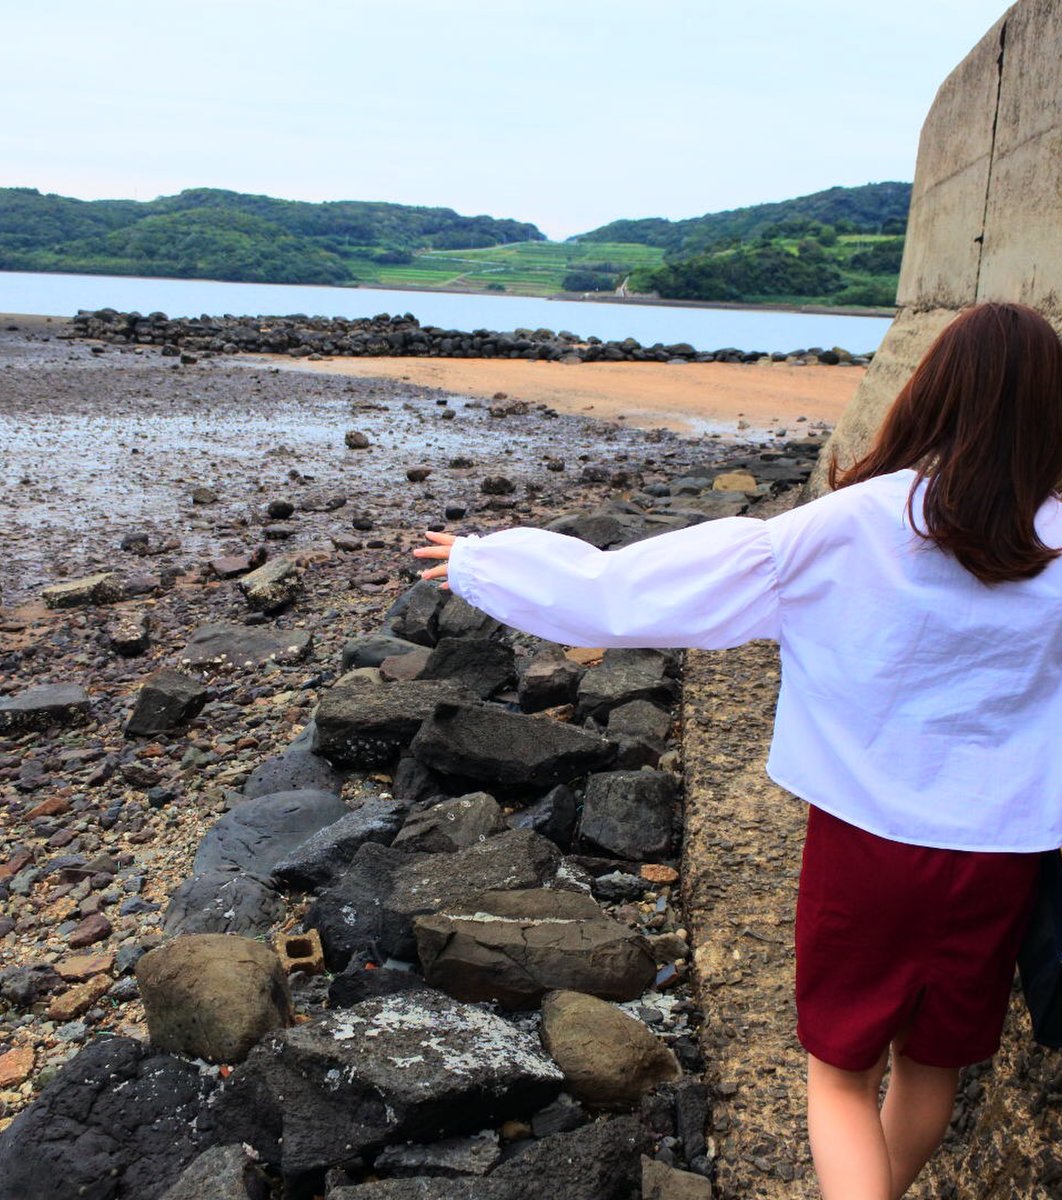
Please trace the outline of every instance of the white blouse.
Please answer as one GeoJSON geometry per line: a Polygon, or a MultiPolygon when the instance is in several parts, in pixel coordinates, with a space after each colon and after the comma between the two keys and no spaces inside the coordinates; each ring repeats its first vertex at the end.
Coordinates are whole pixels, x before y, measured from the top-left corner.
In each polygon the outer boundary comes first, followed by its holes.
{"type": "MultiPolygon", "coordinates": [[[[719,519],[605,552],[572,537],[527,527],[454,541],[448,578],[454,592],[507,625],[568,645],[724,649],[759,637],[779,640],[783,673],[767,772],[780,786],[850,823],[891,840],[932,847],[993,851],[1034,851],[1062,846],[1062,558],[1033,579],[986,585],[910,529],[905,507],[915,474],[907,469],[840,490],[768,520],[740,517],[719,519]]],[[[1047,546],[1062,546],[1062,504],[1051,498],[1037,514],[1037,530],[1047,546]]]]}

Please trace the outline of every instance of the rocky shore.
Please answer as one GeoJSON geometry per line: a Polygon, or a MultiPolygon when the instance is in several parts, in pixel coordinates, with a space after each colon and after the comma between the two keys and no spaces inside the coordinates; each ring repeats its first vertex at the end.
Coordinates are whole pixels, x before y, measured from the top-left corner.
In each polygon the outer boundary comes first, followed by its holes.
{"type": "Polygon", "coordinates": [[[816,438],[743,448],[591,423],[499,397],[488,404],[392,382],[282,375],[150,342],[90,346],[19,328],[0,335],[6,477],[2,500],[12,527],[0,616],[0,1071],[0,1198],[376,1197],[709,1197],[717,1150],[706,1134],[710,1108],[681,894],[682,766],[677,721],[682,658],[660,651],[575,652],[515,633],[417,578],[409,551],[426,525],[465,533],[533,522],[608,547],[720,516],[748,512],[805,480],[819,448],[816,438]]]}
{"type": "Polygon", "coordinates": [[[582,338],[572,332],[543,329],[502,332],[482,329],[469,332],[422,325],[410,312],[400,316],[382,314],[370,319],[323,318],[300,315],[257,317],[211,316],[174,320],[159,312],[144,315],[107,309],[78,313],[72,321],[72,335],[120,345],[158,346],[168,355],[259,353],[283,354],[296,358],[320,356],[380,357],[507,358],[568,363],[593,362],[644,362],[751,363],[765,358],[772,361],[866,366],[874,354],[855,355],[840,347],[826,349],[818,347],[769,352],[725,347],[710,351],[698,350],[688,343],[641,345],[635,338],[605,341],[596,337],[582,338]]]}

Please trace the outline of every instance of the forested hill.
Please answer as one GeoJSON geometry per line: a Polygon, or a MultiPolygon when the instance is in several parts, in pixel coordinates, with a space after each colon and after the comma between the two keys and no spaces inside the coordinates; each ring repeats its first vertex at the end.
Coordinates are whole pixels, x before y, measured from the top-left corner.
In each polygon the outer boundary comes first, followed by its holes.
{"type": "Polygon", "coordinates": [[[577,242],[636,243],[657,247],[672,254],[692,254],[769,235],[804,232],[808,222],[831,226],[837,233],[901,235],[905,230],[912,185],[904,182],[884,182],[849,188],[835,187],[813,194],[775,203],[766,203],[677,221],[655,218],[617,221],[570,239],[577,242]]]}
{"type": "Polygon", "coordinates": [[[200,187],[148,202],[125,200],[83,201],[26,188],[1,188],[0,193],[0,269],[152,275],[284,283],[344,283],[363,278],[378,264],[410,262],[415,252],[484,248],[508,243],[546,240],[534,224],[485,216],[464,217],[449,209],[356,201],[309,203],[200,187]]]}

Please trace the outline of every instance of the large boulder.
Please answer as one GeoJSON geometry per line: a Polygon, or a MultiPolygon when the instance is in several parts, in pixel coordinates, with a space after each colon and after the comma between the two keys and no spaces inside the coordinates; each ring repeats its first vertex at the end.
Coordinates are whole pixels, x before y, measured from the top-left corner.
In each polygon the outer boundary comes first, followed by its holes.
{"type": "Polygon", "coordinates": [[[415,681],[374,685],[362,679],[354,679],[347,683],[339,682],[323,694],[316,715],[316,733],[313,750],[336,763],[362,767],[387,765],[414,738],[424,721],[442,701],[473,700],[473,696],[449,681],[415,681]]]}
{"type": "Polygon", "coordinates": [[[500,622],[456,595],[451,595],[441,610],[438,617],[437,632],[439,639],[461,637],[490,638],[499,633],[503,628],[500,622]]]}
{"type": "Polygon", "coordinates": [[[474,707],[466,704],[440,703],[421,727],[410,748],[413,755],[429,767],[447,774],[508,784],[549,787],[607,765],[615,755],[615,747],[604,738],[551,720],[487,707],[474,707]]]}
{"type": "Polygon", "coordinates": [[[223,1085],[212,1112],[217,1132],[224,1141],[247,1142],[288,1177],[350,1163],[362,1154],[402,1140],[426,1141],[479,1130],[548,1103],[559,1091],[561,1073],[529,1035],[481,1007],[464,1005],[433,991],[415,991],[365,1001],[263,1039],[223,1085]]]}
{"type": "Polygon", "coordinates": [[[595,848],[616,857],[641,861],[653,861],[670,853],[674,831],[677,785],[674,777],[660,771],[640,770],[605,772],[590,776],[587,782],[579,831],[581,838],[595,848]]]}
{"type": "Polygon", "coordinates": [[[275,951],[256,941],[230,935],[206,934],[179,936],[146,953],[136,963],[136,975],[145,1010],[152,1044],[161,1050],[215,1062],[230,1063],[241,1061],[261,1036],[291,1023],[293,1011],[287,980],[275,951]]]}
{"type": "Polygon", "coordinates": [[[313,834],[343,817],[350,811],[339,797],[329,792],[300,790],[279,793],[241,802],[218,820],[201,841],[192,866],[197,875],[219,870],[240,870],[248,872],[263,880],[268,880],[278,862],[300,846],[313,834]]]}
{"type": "Polygon", "coordinates": [[[64,1065],[31,1105],[19,1114],[0,1135],[0,1200],[109,1200],[124,1196],[155,1200],[203,1147],[196,1119],[215,1082],[194,1064],[152,1050],[140,1040],[117,1036],[93,1041],[64,1065]]]}
{"type": "Polygon", "coordinates": [[[591,897],[582,894],[546,889],[485,893],[437,914],[418,917],[413,921],[418,953],[427,982],[462,1000],[496,1000],[508,1008],[533,1008],[547,990],[569,988],[619,1000],[636,999],[652,982],[657,971],[647,940],[605,914],[591,897]]]}
{"type": "Polygon", "coordinates": [[[167,935],[212,933],[251,936],[265,932],[285,914],[284,898],[264,881],[241,871],[216,869],[186,878],[172,894],[163,919],[163,930],[167,935]]]}
{"type": "Polygon", "coordinates": [[[174,670],[164,668],[149,676],[141,686],[134,709],[125,727],[126,737],[151,736],[169,732],[197,715],[203,708],[207,698],[207,690],[199,681],[174,670]]]}
{"type": "Polygon", "coordinates": [[[609,1003],[578,991],[565,990],[550,993],[543,1002],[541,1035],[544,1046],[563,1071],[567,1090],[578,1099],[597,1107],[626,1107],[636,1104],[644,1093],[659,1084],[678,1080],[682,1074],[681,1066],[672,1051],[656,1038],[644,1024],[609,1003]]]}

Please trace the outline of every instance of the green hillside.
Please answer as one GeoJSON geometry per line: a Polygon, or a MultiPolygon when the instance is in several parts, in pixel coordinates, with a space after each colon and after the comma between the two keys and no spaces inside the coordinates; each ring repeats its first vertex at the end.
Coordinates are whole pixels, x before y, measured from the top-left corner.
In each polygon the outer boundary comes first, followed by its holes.
{"type": "Polygon", "coordinates": [[[0,269],[149,275],[265,282],[343,284],[374,275],[378,266],[406,264],[417,251],[479,248],[514,242],[545,240],[533,224],[484,216],[463,217],[448,209],[353,201],[307,203],[212,189],[193,189],[145,203],[123,200],[82,201],[25,188],[0,189],[0,269]]]}
{"type": "Polygon", "coordinates": [[[678,299],[751,303],[806,303],[881,306],[893,304],[911,185],[886,182],[858,188],[835,188],[810,196],[674,222],[658,219],[619,221],[561,243],[549,242],[533,224],[484,216],[466,217],[447,209],[352,201],[309,203],[200,187],[148,202],[124,200],[83,201],[23,188],[0,189],[0,270],[53,271],[285,283],[483,290],[535,296],[624,290],[678,299]]]}

